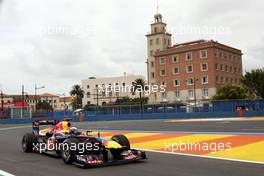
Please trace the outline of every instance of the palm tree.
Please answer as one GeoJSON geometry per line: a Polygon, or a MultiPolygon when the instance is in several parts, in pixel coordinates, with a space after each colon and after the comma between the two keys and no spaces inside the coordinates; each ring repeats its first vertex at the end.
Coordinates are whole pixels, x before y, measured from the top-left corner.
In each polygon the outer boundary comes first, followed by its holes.
{"type": "Polygon", "coordinates": [[[71,92],[70,90],[70,95],[73,96],[75,96],[76,97],[73,103],[73,109],[83,108],[82,107],[82,99],[84,96],[84,92],[80,86],[81,85],[74,85],[72,88],[71,92]]]}
{"type": "Polygon", "coordinates": [[[140,92],[139,93],[140,102],[141,110],[143,109],[142,94],[144,97],[144,92],[148,90],[145,89],[147,88],[146,85],[145,81],[143,79],[139,78],[140,79],[136,79],[132,84],[131,92],[134,96],[136,93],[136,92],[140,92]]]}

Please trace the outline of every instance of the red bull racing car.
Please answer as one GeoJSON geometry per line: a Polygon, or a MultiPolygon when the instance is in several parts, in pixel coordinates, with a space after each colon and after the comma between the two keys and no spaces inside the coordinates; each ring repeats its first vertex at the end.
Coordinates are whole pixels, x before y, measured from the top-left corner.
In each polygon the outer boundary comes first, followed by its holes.
{"type": "Polygon", "coordinates": [[[38,121],[33,122],[33,132],[24,135],[22,141],[22,148],[24,152],[34,152],[43,153],[55,156],[61,157],[63,161],[67,164],[74,164],[81,167],[90,167],[104,165],[125,163],[138,161],[147,159],[145,152],[140,150],[131,149],[129,141],[124,135],[115,135],[110,140],[100,136],[100,133],[96,133],[91,131],[79,130],[76,128],[71,126],[70,119],[66,119],[62,121],[50,120],[38,121]],[[44,125],[50,125],[51,127],[40,130],[40,126],[44,125]]]}

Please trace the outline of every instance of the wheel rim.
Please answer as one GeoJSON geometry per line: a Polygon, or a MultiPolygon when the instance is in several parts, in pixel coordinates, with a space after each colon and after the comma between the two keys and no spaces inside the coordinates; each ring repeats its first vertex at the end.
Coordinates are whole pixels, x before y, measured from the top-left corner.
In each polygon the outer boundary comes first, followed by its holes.
{"type": "Polygon", "coordinates": [[[63,153],[63,157],[68,161],[70,157],[70,153],[69,150],[64,150],[63,153]]]}
{"type": "Polygon", "coordinates": [[[26,149],[26,141],[23,137],[22,144],[22,148],[24,152],[26,149]]]}

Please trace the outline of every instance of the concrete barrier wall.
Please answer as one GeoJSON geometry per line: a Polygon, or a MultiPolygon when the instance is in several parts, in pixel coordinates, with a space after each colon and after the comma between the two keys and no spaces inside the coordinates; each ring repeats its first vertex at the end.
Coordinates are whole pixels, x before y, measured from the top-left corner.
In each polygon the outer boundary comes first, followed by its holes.
{"type": "MultiPolygon", "coordinates": [[[[159,119],[173,119],[194,118],[218,118],[239,117],[239,113],[237,112],[210,112],[204,113],[206,112],[200,113],[168,113],[138,114],[133,114],[107,115],[97,115],[93,114],[89,115],[89,113],[84,113],[86,114],[85,119],[85,121],[103,121],[124,120],[138,120],[159,119]]],[[[54,119],[58,120],[62,120],[65,116],[57,116],[53,117],[25,119],[4,119],[0,120],[0,124],[14,124],[31,123],[32,121],[39,120],[54,119]]],[[[264,116],[264,111],[255,111],[257,112],[251,111],[253,112],[245,112],[244,117],[251,117],[264,116]]],[[[80,121],[79,116],[71,116],[72,119],[73,117],[73,121],[80,121]]]]}

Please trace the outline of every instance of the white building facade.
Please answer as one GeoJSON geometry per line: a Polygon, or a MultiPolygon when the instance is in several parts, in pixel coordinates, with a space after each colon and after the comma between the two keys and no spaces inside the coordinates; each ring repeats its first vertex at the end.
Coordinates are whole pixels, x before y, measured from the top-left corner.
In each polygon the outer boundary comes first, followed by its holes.
{"type": "Polygon", "coordinates": [[[83,79],[81,84],[84,91],[83,106],[88,105],[104,105],[114,103],[117,99],[125,97],[134,98],[139,97],[138,93],[133,95],[131,92],[130,88],[135,80],[137,79],[141,79],[145,80],[144,76],[138,75],[128,75],[124,74],[124,76],[111,77],[99,78],[91,77],[88,79],[84,80],[83,79]]]}

